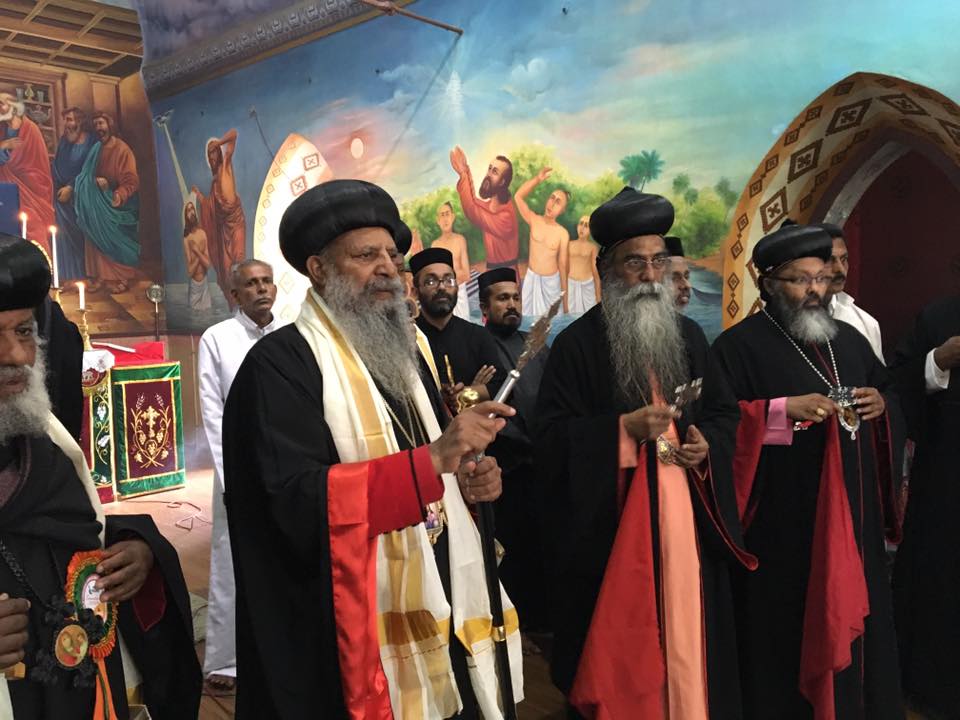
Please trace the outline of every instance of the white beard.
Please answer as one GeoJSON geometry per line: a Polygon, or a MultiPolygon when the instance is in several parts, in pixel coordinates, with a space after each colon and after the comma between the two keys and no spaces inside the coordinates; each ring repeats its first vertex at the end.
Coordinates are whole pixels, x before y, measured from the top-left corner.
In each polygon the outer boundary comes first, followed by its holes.
{"type": "Polygon", "coordinates": [[[38,347],[35,363],[32,367],[21,366],[17,367],[8,366],[0,367],[0,381],[25,373],[29,374],[29,383],[26,389],[16,395],[0,401],[0,445],[20,436],[39,437],[47,435],[51,403],[45,384],[46,365],[43,351],[38,347]]]}
{"type": "Polygon", "coordinates": [[[416,336],[404,295],[404,287],[400,279],[387,280],[375,278],[359,291],[346,279],[334,273],[324,275],[323,299],[330,308],[337,323],[349,340],[373,378],[384,392],[397,401],[403,402],[414,399],[409,379],[418,372],[416,336]],[[373,298],[373,292],[387,289],[394,291],[394,297],[386,301],[373,298]]]}
{"type": "Polygon", "coordinates": [[[680,327],[680,317],[675,307],[672,290],[660,283],[640,283],[628,288],[621,280],[611,277],[603,280],[601,308],[606,322],[614,375],[623,398],[630,407],[639,407],[654,401],[649,376],[654,376],[665,399],[669,403],[674,388],[690,380],[685,346],[680,327]]]}
{"type": "Polygon", "coordinates": [[[793,305],[781,294],[774,292],[771,297],[771,305],[775,314],[783,324],[786,331],[794,338],[804,343],[823,344],[836,337],[838,330],[837,322],[830,315],[826,308],[819,306],[815,308],[809,308],[803,307],[802,302],[798,305],[793,305]]]}

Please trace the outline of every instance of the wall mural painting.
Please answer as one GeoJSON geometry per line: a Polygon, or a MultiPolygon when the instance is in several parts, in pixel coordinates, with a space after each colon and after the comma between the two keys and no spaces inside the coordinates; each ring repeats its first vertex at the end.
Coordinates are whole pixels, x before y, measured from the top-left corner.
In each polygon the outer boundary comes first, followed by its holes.
{"type": "Polygon", "coordinates": [[[856,0],[841,9],[824,0],[791,9],[755,2],[722,8],[690,0],[603,0],[560,7],[545,3],[528,4],[520,14],[510,1],[420,0],[416,11],[464,27],[462,38],[401,18],[379,18],[271,57],[171,96],[154,100],[168,320],[172,331],[199,332],[229,314],[228,264],[253,254],[274,264],[279,287],[277,313],[287,321],[295,318],[307,284],[280,257],[276,230],[286,204],[313,185],[329,178],[360,178],[381,184],[396,198],[415,238],[413,251],[436,244],[453,252],[461,293],[459,313],[480,320],[475,277],[489,267],[516,266],[522,277],[526,324],[566,290],[559,330],[597,301],[601,292],[588,221],[590,213],[626,185],[667,196],[677,209],[673,234],[682,238],[691,266],[693,293],[686,311],[712,338],[722,329],[724,298],[725,278],[722,245],[735,229],[737,201],[749,196],[750,174],[804,106],[843,78],[867,67],[959,96],[960,80],[947,70],[960,60],[960,49],[938,39],[935,28],[960,10],[927,0],[914,7],[876,10],[865,0],[856,0]],[[863,26],[856,44],[845,42],[845,20],[863,26]],[[812,44],[834,50],[811,57],[812,44]],[[938,24],[923,20],[938,13],[938,24]]]}
{"type": "Polygon", "coordinates": [[[55,268],[54,277],[65,311],[76,320],[79,300],[76,282],[85,282],[89,327],[93,334],[131,334],[151,332],[153,306],[144,296],[144,289],[159,278],[159,248],[155,197],[154,154],[150,135],[139,130],[149,121],[145,96],[137,75],[120,81],[71,71],[63,72],[25,70],[0,64],[0,231],[27,237],[41,247],[55,268]],[[145,170],[147,194],[142,182],[145,170]],[[144,213],[151,222],[144,226],[144,213]]]}

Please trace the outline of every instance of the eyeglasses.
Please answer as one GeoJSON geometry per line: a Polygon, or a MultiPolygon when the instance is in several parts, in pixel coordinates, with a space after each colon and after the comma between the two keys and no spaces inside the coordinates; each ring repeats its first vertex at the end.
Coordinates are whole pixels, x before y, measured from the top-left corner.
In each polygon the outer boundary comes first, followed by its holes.
{"type": "Polygon", "coordinates": [[[430,289],[436,288],[439,285],[449,288],[455,287],[457,284],[457,278],[453,275],[447,275],[442,278],[437,278],[431,275],[424,279],[421,283],[423,287],[430,289]]]}
{"type": "Polygon", "coordinates": [[[662,255],[649,259],[638,256],[630,256],[623,261],[623,267],[632,272],[642,272],[647,265],[657,270],[663,269],[670,263],[670,257],[667,255],[662,255]]]}
{"type": "Polygon", "coordinates": [[[788,283],[796,287],[811,287],[814,285],[824,285],[832,281],[829,276],[820,275],[813,277],[804,275],[795,277],[771,276],[771,279],[777,280],[788,283]]]}

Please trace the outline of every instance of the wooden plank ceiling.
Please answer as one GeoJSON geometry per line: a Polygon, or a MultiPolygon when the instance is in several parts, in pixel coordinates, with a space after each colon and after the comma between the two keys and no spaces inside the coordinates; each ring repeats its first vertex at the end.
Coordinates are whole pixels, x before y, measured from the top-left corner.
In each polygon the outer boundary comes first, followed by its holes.
{"type": "Polygon", "coordinates": [[[121,78],[137,72],[140,68],[143,52],[143,45],[137,13],[133,10],[103,4],[89,0],[0,0],[0,58],[29,62],[121,78]]]}

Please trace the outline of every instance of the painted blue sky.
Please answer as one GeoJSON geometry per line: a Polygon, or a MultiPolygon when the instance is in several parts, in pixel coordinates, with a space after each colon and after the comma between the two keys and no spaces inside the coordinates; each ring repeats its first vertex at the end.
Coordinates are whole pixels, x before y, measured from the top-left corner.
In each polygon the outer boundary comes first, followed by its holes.
{"type": "MultiPolygon", "coordinates": [[[[401,17],[378,19],[271,58],[154,104],[155,114],[174,108],[170,128],[187,183],[208,189],[210,177],[203,151],[207,139],[235,126],[241,135],[234,164],[252,235],[256,203],[272,153],[290,132],[299,132],[317,144],[338,176],[378,180],[401,201],[456,182],[447,155],[459,143],[477,174],[492,156],[532,142],[550,146],[571,175],[586,180],[617,167],[622,156],[656,149],[665,161],[663,176],[648,188],[664,191],[677,173],[689,173],[695,185],[711,185],[726,175],[738,190],[788,122],[820,92],[850,73],[862,70],[902,76],[960,100],[960,45],[954,41],[960,30],[960,4],[918,0],[908,4],[886,0],[813,1],[783,5],[751,0],[725,4],[703,0],[577,0],[520,3],[515,0],[419,0],[410,9],[464,27],[463,38],[401,17]],[[355,160],[347,148],[354,137],[362,137],[366,151],[355,160]],[[255,107],[265,133],[265,143],[249,113],[255,107]]],[[[179,200],[168,191],[176,186],[160,161],[164,218],[179,218],[179,200]]],[[[182,235],[180,226],[162,231],[171,242],[182,235]]],[[[166,153],[166,144],[158,135],[158,152],[166,153]]]]}

